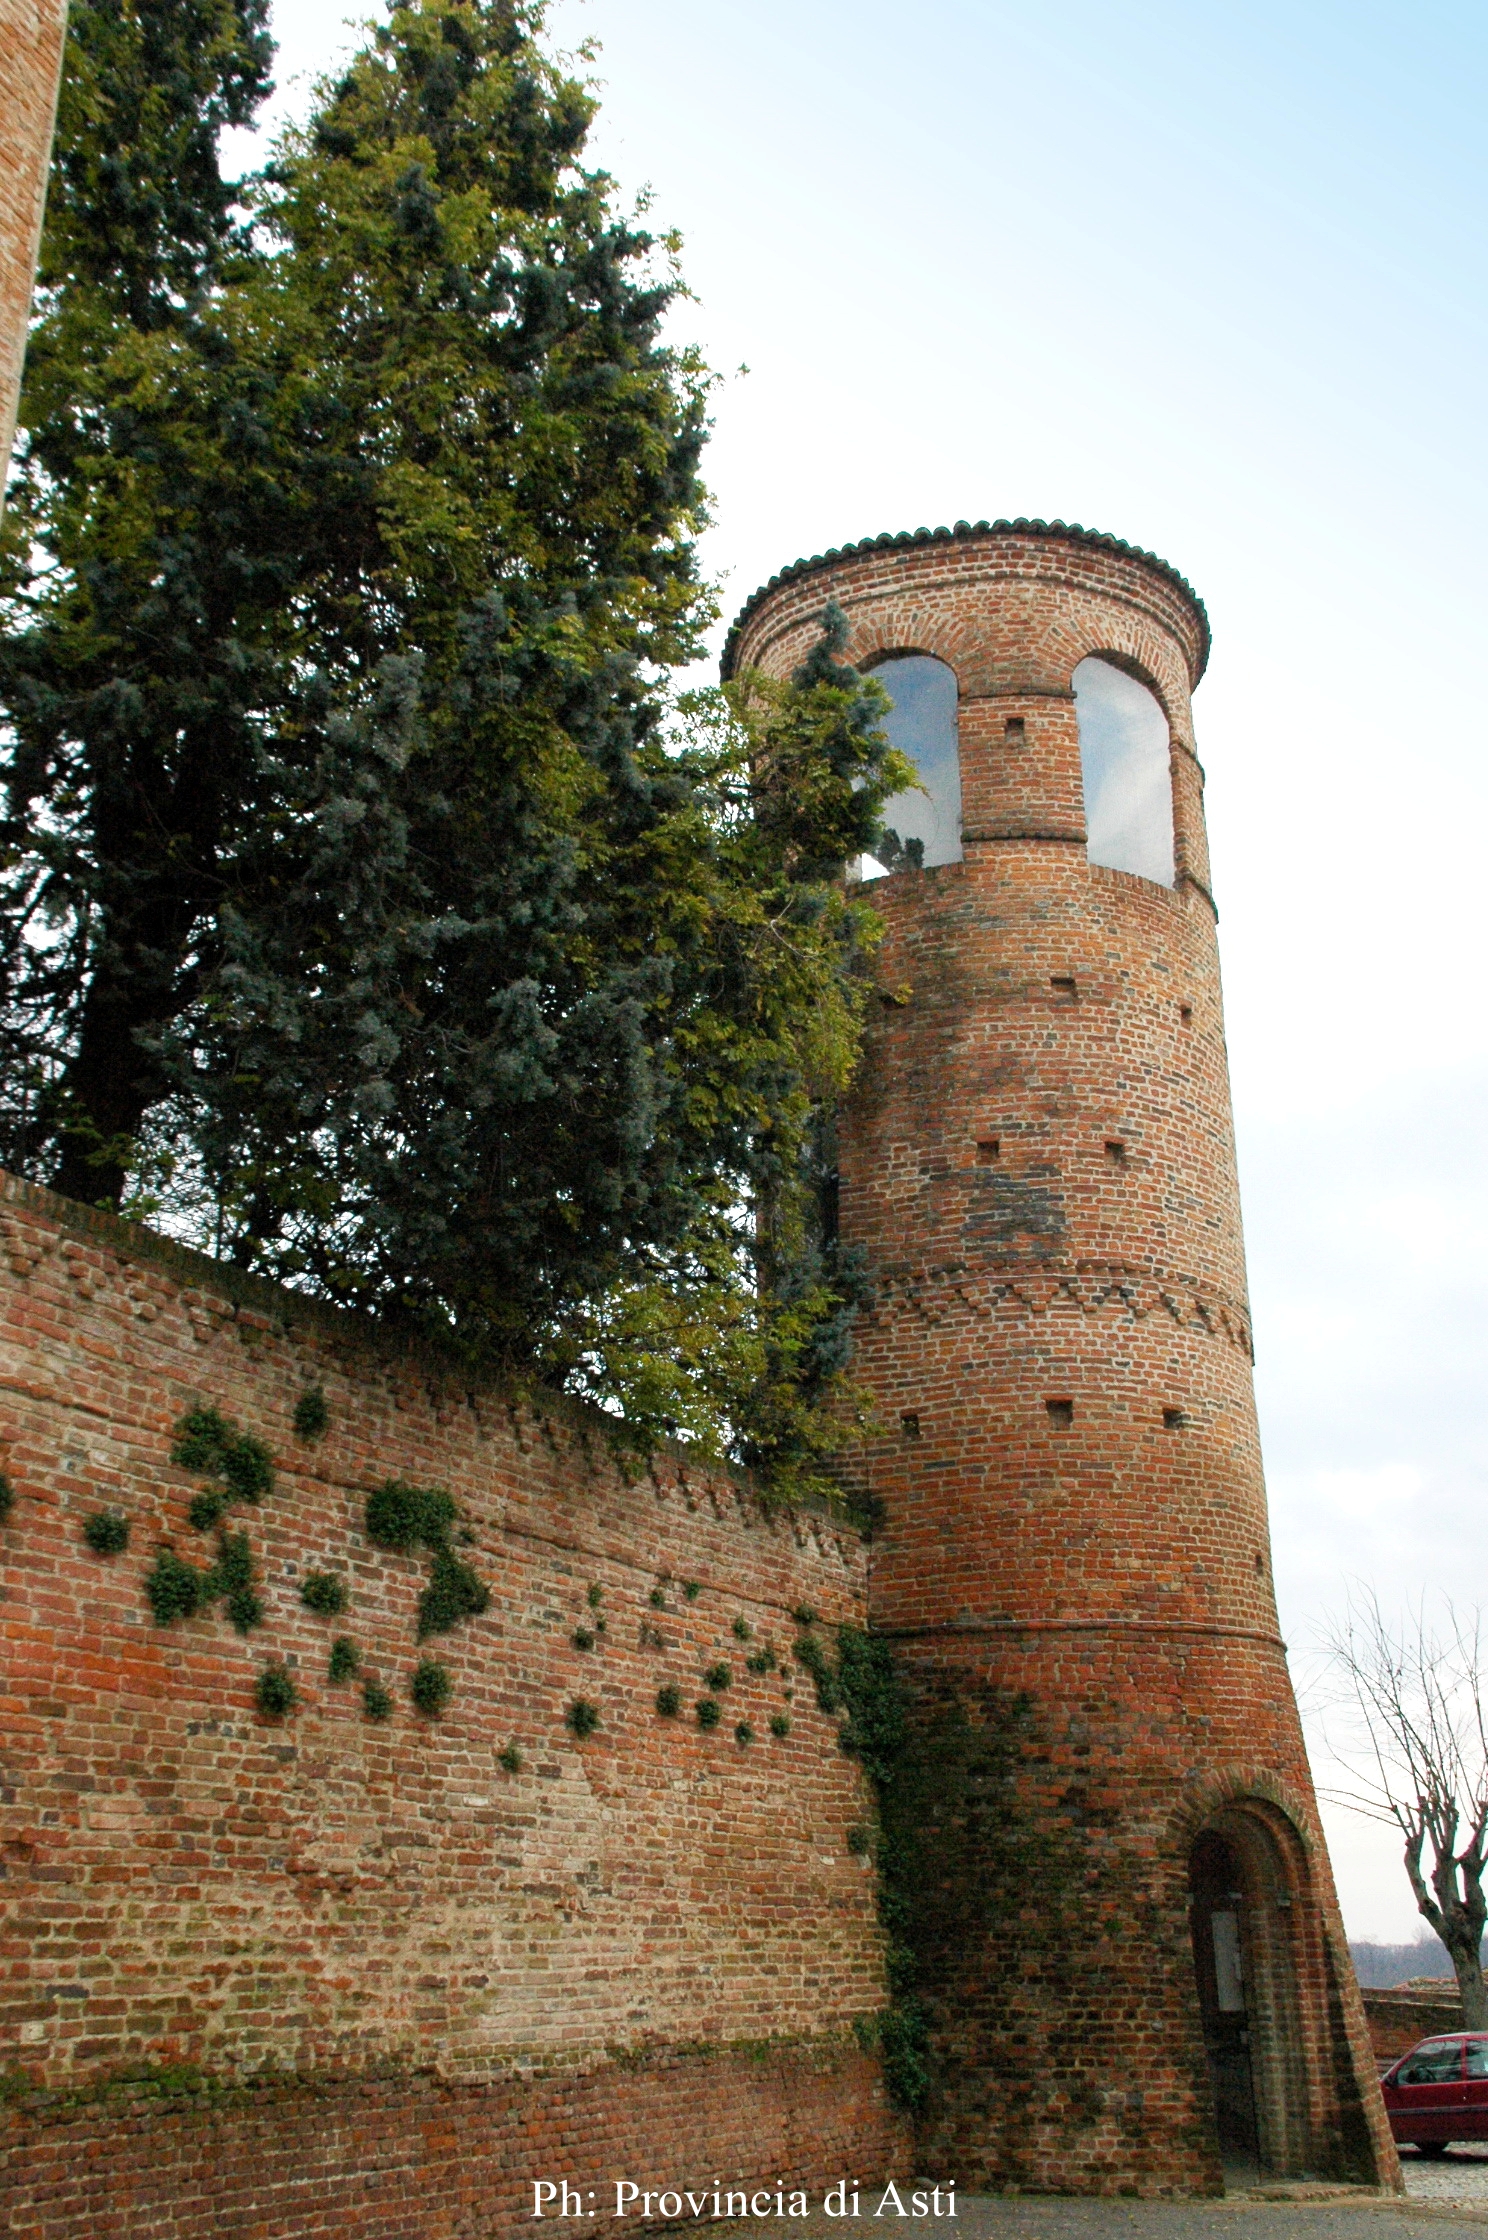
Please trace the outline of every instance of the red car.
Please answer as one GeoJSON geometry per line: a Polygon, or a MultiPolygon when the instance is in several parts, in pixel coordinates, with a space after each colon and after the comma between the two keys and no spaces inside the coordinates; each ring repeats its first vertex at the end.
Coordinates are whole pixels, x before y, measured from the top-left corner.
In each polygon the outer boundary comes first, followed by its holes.
{"type": "Polygon", "coordinates": [[[1384,2071],[1381,2081],[1386,2109],[1396,2143],[1414,2145],[1423,2156],[1440,2156],[1452,2142],[1488,2139],[1488,2031],[1427,2038],[1384,2071]]]}

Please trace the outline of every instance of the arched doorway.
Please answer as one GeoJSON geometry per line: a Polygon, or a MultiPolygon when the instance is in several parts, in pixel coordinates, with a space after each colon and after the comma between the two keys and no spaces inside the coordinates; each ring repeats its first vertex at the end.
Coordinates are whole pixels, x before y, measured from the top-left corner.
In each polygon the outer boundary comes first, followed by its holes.
{"type": "Polygon", "coordinates": [[[1225,2165],[1261,2163],[1244,1964],[1246,1900],[1242,1867],[1231,1845],[1216,1830],[1205,1830],[1196,1838],[1190,1858],[1190,1916],[1199,2003],[1218,2141],[1225,2165]]]}
{"type": "Polygon", "coordinates": [[[1193,1839],[1189,1861],[1190,1915],[1196,1984],[1217,2136],[1222,2158],[1235,2174],[1302,2175],[1311,2160],[1309,2098],[1294,1946],[1300,1900],[1305,1911],[1307,1872],[1295,1835],[1272,1807],[1234,1802],[1213,1816],[1193,1839]]]}

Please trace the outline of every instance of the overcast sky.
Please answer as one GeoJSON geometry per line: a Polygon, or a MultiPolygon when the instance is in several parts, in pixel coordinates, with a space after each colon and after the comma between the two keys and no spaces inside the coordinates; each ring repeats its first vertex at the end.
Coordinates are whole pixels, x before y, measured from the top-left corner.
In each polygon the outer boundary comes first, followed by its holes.
{"type": "MultiPolygon", "coordinates": [[[[726,374],[708,466],[718,520],[706,547],[731,609],[782,563],[881,530],[1007,514],[1078,520],[1158,551],[1189,577],[1209,605],[1216,650],[1195,704],[1216,876],[1279,1594],[1295,1662],[1351,1576],[1373,1581],[1392,1603],[1426,1588],[1488,1603],[1483,1336],[1488,1317],[1483,901],[1484,759],[1484,115],[1488,13],[1442,0],[1165,0],[594,0],[558,0],[551,22],[565,44],[596,39],[604,100],[593,149],[627,191],[651,188],[655,223],[681,228],[694,303],[682,325],[726,374]]],[[[1351,1816],[1326,1814],[1350,1934],[1403,1941],[1419,1928],[1394,1845],[1351,1816]]],[[[339,0],[279,9],[284,74],[324,68],[346,42],[339,0]]]]}

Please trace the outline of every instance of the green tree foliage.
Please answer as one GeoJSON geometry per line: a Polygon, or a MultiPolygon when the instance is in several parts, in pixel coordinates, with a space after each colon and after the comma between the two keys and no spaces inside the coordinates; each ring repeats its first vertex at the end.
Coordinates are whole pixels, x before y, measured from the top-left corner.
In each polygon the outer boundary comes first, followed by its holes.
{"type": "Polygon", "coordinates": [[[830,1237],[830,1106],[852,1071],[875,922],[840,870],[875,841],[882,802],[911,776],[879,732],[882,697],[843,663],[840,615],[793,682],[752,679],[669,706],[664,684],[713,614],[695,559],[708,376],[662,332],[679,287],[674,244],[643,231],[581,157],[593,102],[541,46],[542,8],[515,0],[432,0],[395,10],[234,212],[215,161],[219,129],[248,118],[265,82],[261,0],[115,1],[74,10],[72,104],[64,116],[12,534],[0,696],[14,735],[1,871],[7,890],[0,1158],[74,1195],[148,1212],[245,1267],[438,1330],[488,1365],[599,1397],[638,1441],[670,1429],[758,1464],[787,1487],[814,1480],[852,1410],[843,1383],[855,1278],[830,1237]]]}
{"type": "Polygon", "coordinates": [[[222,127],[249,122],[268,85],[267,0],[75,0],[70,21],[38,299],[22,404],[23,457],[7,521],[6,633],[0,641],[0,700],[13,733],[0,851],[4,896],[0,1117],[5,1161],[86,1199],[118,1200],[140,1121],[168,1084],[146,1040],[200,984],[222,877],[252,819],[257,710],[268,675],[263,638],[294,577],[268,488],[253,489],[266,370],[238,359],[220,312],[247,252],[216,157],[222,127]]]}

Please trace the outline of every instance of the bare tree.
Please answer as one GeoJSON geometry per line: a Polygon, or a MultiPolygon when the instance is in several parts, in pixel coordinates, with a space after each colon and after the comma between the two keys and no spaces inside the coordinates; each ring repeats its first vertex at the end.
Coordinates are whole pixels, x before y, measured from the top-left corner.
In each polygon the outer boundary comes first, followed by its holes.
{"type": "Polygon", "coordinates": [[[1326,1653],[1336,1682],[1335,1705],[1345,1711],[1351,1732],[1346,1739],[1330,1730],[1329,1748],[1351,1777],[1353,1787],[1335,1793],[1337,1801],[1376,1819],[1396,1824],[1404,1838],[1404,1862],[1418,1910],[1448,1950],[1459,1983],[1465,2027],[1488,2030],[1488,1991],[1484,1982],[1481,1948],[1488,1906],[1483,1887],[1488,1819],[1488,1745],[1482,1615],[1477,1609],[1465,1620],[1447,1603],[1441,1624],[1428,1622],[1424,1602],[1396,1626],[1387,1620],[1372,1590],[1354,1589],[1342,1617],[1325,1635],[1326,1653]]]}

